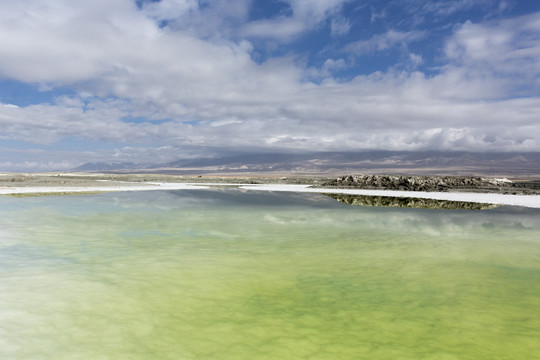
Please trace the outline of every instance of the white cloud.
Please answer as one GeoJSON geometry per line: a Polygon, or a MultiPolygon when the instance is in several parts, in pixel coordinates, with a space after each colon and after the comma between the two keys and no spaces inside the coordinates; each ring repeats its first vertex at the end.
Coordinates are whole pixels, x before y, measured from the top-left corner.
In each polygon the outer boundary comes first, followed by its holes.
{"type": "Polygon", "coordinates": [[[474,8],[482,9],[480,10],[488,16],[489,16],[491,12],[501,11],[502,9],[498,2],[500,0],[448,0],[442,1],[420,0],[409,0],[405,1],[395,1],[395,5],[399,6],[410,14],[410,17],[406,20],[414,24],[418,24],[426,22],[430,22],[433,18],[447,18],[457,13],[469,11],[474,8]]]}
{"type": "Polygon", "coordinates": [[[422,12],[429,13],[441,16],[447,16],[452,14],[456,12],[465,10],[475,6],[475,2],[478,2],[478,0],[450,0],[452,1],[437,2],[427,1],[423,4],[422,8],[422,12]]]}
{"type": "Polygon", "coordinates": [[[425,33],[417,30],[405,32],[390,30],[385,33],[376,35],[369,39],[357,41],[349,44],[345,47],[344,51],[352,53],[356,55],[362,55],[377,52],[386,51],[394,47],[405,47],[412,42],[421,40],[425,35],[425,33]]]}
{"type": "Polygon", "coordinates": [[[293,15],[308,22],[315,24],[325,20],[329,16],[339,9],[347,0],[285,0],[290,3],[293,13],[293,15]]]}
{"type": "Polygon", "coordinates": [[[281,41],[288,41],[301,34],[318,26],[329,18],[332,18],[331,32],[335,35],[341,35],[347,33],[350,27],[347,21],[337,15],[343,4],[351,0],[282,0],[290,6],[292,12],[292,16],[279,16],[273,19],[266,19],[253,21],[245,25],[243,31],[243,35],[250,37],[260,37],[277,39],[281,41]]]}
{"type": "Polygon", "coordinates": [[[424,63],[422,56],[418,54],[410,53],[409,56],[410,60],[414,67],[416,67],[424,63]]]}
{"type": "Polygon", "coordinates": [[[373,23],[377,22],[380,19],[385,19],[387,15],[386,11],[384,10],[378,12],[373,9],[371,9],[371,13],[370,22],[373,23]]]}
{"type": "Polygon", "coordinates": [[[40,104],[14,108],[0,107],[0,132],[9,135],[15,139],[44,144],[55,142],[66,136],[79,136],[83,138],[98,139],[114,141],[122,141],[135,135],[128,125],[119,120],[127,114],[120,102],[114,101],[109,103],[98,102],[87,108],[65,104],[59,105],[40,104]]]}
{"type": "Polygon", "coordinates": [[[538,40],[540,36],[540,12],[530,15],[517,18],[490,22],[482,24],[475,24],[468,22],[459,27],[452,39],[446,44],[445,53],[455,63],[477,71],[481,70],[495,76],[511,77],[521,81],[525,77],[532,80],[540,74],[540,44],[538,40]]]}
{"type": "Polygon", "coordinates": [[[284,17],[280,17],[275,19],[266,19],[253,21],[246,25],[243,31],[243,35],[250,37],[260,37],[273,38],[285,41],[305,31],[307,27],[301,20],[284,17]]]}
{"type": "MultiPolygon", "coordinates": [[[[140,10],[129,0],[91,1],[66,1],[25,0],[17,2],[1,1],[0,24],[0,74],[11,79],[54,87],[62,84],[80,95],[59,96],[54,103],[15,107],[0,103],[0,133],[3,138],[50,144],[67,137],[121,143],[117,159],[164,159],[198,149],[263,149],[340,150],[391,149],[395,150],[450,149],[489,151],[540,151],[540,129],[538,123],[540,100],[536,94],[540,54],[537,40],[540,33],[540,14],[498,22],[467,23],[457,29],[444,48],[449,62],[437,75],[428,76],[413,69],[423,61],[421,55],[409,54],[412,67],[409,71],[377,73],[357,77],[350,81],[336,81],[331,74],[348,66],[344,58],[329,58],[317,75],[324,80],[319,85],[306,81],[310,72],[291,58],[272,58],[259,65],[251,59],[252,45],[244,40],[231,41],[222,36],[206,37],[177,23],[160,29],[148,8],[140,10]],[[149,122],[138,123],[122,121],[127,117],[145,117],[149,122]],[[517,89],[523,89],[525,96],[516,99],[517,89]]],[[[326,20],[344,1],[290,2],[296,16],[272,19],[267,26],[283,20],[300,26],[297,30],[283,29],[283,37],[289,36],[326,20]]],[[[349,50],[357,55],[400,47],[421,39],[425,34],[421,32],[400,32],[395,30],[349,45],[349,50]]],[[[202,10],[189,8],[190,17],[197,18],[202,10]]],[[[245,10],[245,3],[238,1],[238,7],[245,10]]]]}
{"type": "Polygon", "coordinates": [[[447,43],[445,47],[445,53],[450,63],[444,68],[442,77],[446,76],[452,85],[449,89],[457,89],[462,88],[464,93],[476,92],[475,97],[490,98],[501,98],[521,96],[530,96],[538,93],[540,89],[540,45],[538,41],[540,37],[540,12],[516,18],[475,24],[468,22],[457,28],[455,34],[447,43]],[[480,95],[481,88],[485,91],[484,96],[480,95]]]}
{"type": "Polygon", "coordinates": [[[336,59],[338,60],[331,59],[327,59],[324,64],[323,67],[324,71],[328,72],[329,73],[332,71],[343,69],[347,67],[347,65],[344,59],[336,59]]]}
{"type": "MultiPolygon", "coordinates": [[[[147,44],[158,36],[160,32],[154,22],[136,10],[135,4],[128,0],[97,1],[69,0],[46,1],[38,0],[26,0],[18,2],[2,1],[2,10],[0,17],[0,75],[27,82],[48,82],[57,83],[74,82],[103,75],[113,70],[126,70],[127,65],[122,60],[137,51],[138,46],[147,44]],[[6,2],[16,4],[4,6],[6,2]]],[[[157,49],[139,48],[140,51],[157,49]]],[[[139,57],[144,57],[144,53],[139,53],[139,57]]]]}
{"type": "Polygon", "coordinates": [[[351,26],[350,22],[346,19],[341,17],[336,18],[332,19],[331,26],[331,33],[333,36],[337,36],[344,35],[348,33],[349,33],[351,26]]]}
{"type": "Polygon", "coordinates": [[[56,171],[69,170],[81,164],[80,162],[76,161],[71,161],[61,160],[57,162],[45,160],[46,161],[24,161],[20,162],[4,161],[0,161],[0,168],[2,171],[17,172],[30,172],[49,171],[54,170],[56,171]]]}
{"type": "Polygon", "coordinates": [[[198,38],[217,39],[228,39],[237,38],[239,33],[246,22],[248,17],[252,0],[206,0],[194,2],[196,6],[190,6],[189,10],[175,17],[168,15],[167,23],[167,27],[175,31],[181,31],[189,33],[198,38]]]}
{"type": "Polygon", "coordinates": [[[181,17],[198,8],[198,0],[162,0],[158,2],[145,2],[143,5],[143,9],[148,15],[161,21],[164,20],[172,20],[177,19],[181,17]]]}
{"type": "Polygon", "coordinates": [[[397,150],[444,149],[507,151],[532,150],[540,148],[540,132],[534,130],[537,126],[537,115],[540,111],[540,100],[535,98],[488,101],[453,99],[439,89],[435,82],[444,80],[426,77],[420,73],[398,73],[362,76],[349,83],[325,82],[319,86],[311,86],[271,98],[252,100],[245,94],[229,103],[225,101],[207,106],[199,104],[200,113],[206,113],[209,120],[193,124],[171,121],[139,124],[122,122],[121,118],[132,114],[127,110],[134,108],[132,103],[97,101],[81,107],[68,106],[64,100],[56,105],[37,105],[16,109],[0,107],[0,132],[14,138],[42,142],[51,142],[67,136],[106,141],[140,144],[157,141],[176,147],[245,148],[285,148],[301,150],[355,150],[376,148],[397,150]],[[511,131],[507,129],[508,119],[512,120],[511,131]]]}

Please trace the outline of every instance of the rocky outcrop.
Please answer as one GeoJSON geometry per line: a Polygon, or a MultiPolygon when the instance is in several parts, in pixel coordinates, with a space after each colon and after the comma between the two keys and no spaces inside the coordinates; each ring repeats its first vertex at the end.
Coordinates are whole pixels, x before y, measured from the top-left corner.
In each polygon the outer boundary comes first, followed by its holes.
{"type": "Polygon", "coordinates": [[[398,190],[413,191],[436,192],[446,192],[454,190],[473,190],[478,191],[511,189],[513,183],[506,179],[496,179],[484,177],[446,176],[404,176],[382,175],[347,175],[327,182],[321,185],[327,187],[357,188],[366,189],[375,189],[398,190]]]}
{"type": "Polygon", "coordinates": [[[486,210],[498,207],[499,205],[477,203],[454,201],[449,201],[430,199],[408,198],[393,197],[371,196],[340,194],[324,194],[342,203],[359,206],[382,207],[416,208],[435,209],[450,209],[473,210],[486,210]]]}

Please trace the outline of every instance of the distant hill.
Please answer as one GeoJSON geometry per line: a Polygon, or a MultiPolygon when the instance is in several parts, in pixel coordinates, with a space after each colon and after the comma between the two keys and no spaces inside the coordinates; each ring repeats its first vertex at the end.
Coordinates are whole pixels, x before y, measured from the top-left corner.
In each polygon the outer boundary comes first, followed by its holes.
{"type": "Polygon", "coordinates": [[[77,167],[71,170],[78,171],[111,171],[118,170],[135,169],[144,168],[144,166],[142,165],[129,162],[123,162],[119,163],[111,162],[96,162],[94,163],[86,163],[77,167]]]}
{"type": "Polygon", "coordinates": [[[483,153],[426,151],[420,152],[376,151],[354,153],[346,152],[332,152],[301,154],[269,153],[260,153],[218,157],[214,158],[182,159],[173,162],[158,164],[138,164],[125,162],[119,163],[109,162],[87,163],[72,170],[79,171],[91,171],[124,172],[131,171],[181,173],[240,173],[244,172],[315,173],[335,174],[344,173],[376,173],[420,175],[425,174],[449,174],[460,175],[477,174],[494,175],[501,174],[518,176],[523,175],[540,175],[540,153],[483,153]]]}

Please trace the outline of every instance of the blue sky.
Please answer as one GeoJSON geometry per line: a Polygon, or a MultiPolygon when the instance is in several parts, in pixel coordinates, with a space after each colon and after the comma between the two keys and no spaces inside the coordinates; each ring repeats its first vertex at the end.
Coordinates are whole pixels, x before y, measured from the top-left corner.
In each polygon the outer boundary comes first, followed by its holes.
{"type": "Polygon", "coordinates": [[[146,163],[171,161],[181,158],[248,152],[411,150],[540,152],[540,2],[521,0],[453,0],[441,1],[407,0],[396,1],[344,0],[163,0],[159,1],[129,0],[0,0],[0,171],[32,171],[68,169],[86,162],[107,161],[146,163]]]}

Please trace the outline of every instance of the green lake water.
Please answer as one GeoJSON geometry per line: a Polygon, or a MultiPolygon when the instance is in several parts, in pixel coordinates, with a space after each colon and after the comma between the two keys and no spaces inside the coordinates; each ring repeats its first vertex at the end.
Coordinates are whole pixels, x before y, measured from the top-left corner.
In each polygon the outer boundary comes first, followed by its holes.
{"type": "Polygon", "coordinates": [[[540,210],[508,207],[479,211],[388,208],[345,205],[323,195],[270,193],[212,189],[208,190],[127,192],[93,195],[30,197],[26,198],[0,197],[0,359],[413,359],[540,359],[540,210]]]}

